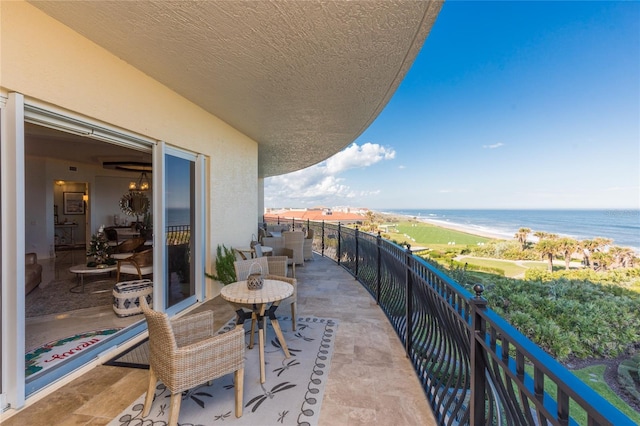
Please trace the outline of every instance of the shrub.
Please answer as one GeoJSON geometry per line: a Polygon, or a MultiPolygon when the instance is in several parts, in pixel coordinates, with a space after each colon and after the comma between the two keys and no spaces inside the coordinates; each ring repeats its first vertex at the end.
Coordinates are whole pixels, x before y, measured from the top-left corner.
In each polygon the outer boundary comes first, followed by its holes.
{"type": "Polygon", "coordinates": [[[223,245],[218,245],[216,252],[216,261],[215,265],[216,273],[215,275],[209,274],[205,272],[205,276],[219,281],[226,285],[236,281],[236,277],[234,265],[234,262],[236,258],[232,248],[227,248],[223,245]]]}

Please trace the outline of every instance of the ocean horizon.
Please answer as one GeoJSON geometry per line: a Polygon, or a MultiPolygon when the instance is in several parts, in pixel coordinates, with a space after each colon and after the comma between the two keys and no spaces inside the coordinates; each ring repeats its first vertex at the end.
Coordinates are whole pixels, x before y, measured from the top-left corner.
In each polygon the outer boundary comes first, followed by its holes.
{"type": "Polygon", "coordinates": [[[552,233],[580,240],[593,239],[599,237],[612,239],[615,246],[628,247],[640,254],[640,210],[636,209],[523,209],[519,210],[497,209],[386,209],[379,212],[411,217],[435,224],[450,225],[464,229],[470,233],[490,234],[500,238],[513,239],[516,232],[523,227],[531,229],[533,233],[539,231],[552,233]]]}

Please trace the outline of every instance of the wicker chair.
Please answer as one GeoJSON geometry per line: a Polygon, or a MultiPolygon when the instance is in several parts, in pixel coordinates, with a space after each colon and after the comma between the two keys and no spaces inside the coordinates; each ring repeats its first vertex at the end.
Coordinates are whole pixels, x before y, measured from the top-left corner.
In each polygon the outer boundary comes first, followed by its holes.
{"type": "Polygon", "coordinates": [[[117,273],[116,282],[120,282],[120,273],[133,275],[137,275],[138,279],[142,279],[143,275],[150,275],[153,271],[153,249],[151,248],[140,252],[137,252],[126,258],[117,260],[117,273]]]}
{"type": "Polygon", "coordinates": [[[149,382],[142,415],[144,418],[149,414],[153,400],[157,381],[161,380],[171,393],[168,425],[177,425],[182,395],[183,391],[233,372],[235,384],[235,417],[242,417],[244,374],[244,356],[245,344],[243,327],[237,327],[231,331],[217,335],[213,327],[213,311],[207,311],[170,321],[166,313],[157,312],[151,309],[143,296],[140,300],[140,305],[147,321],[149,334],[149,382]]]}
{"type": "Polygon", "coordinates": [[[305,238],[304,237],[303,246],[303,252],[304,260],[313,260],[313,249],[312,251],[314,233],[313,229],[309,229],[305,238]]]}
{"type": "MultiPolygon", "coordinates": [[[[250,272],[251,267],[256,263],[260,265],[264,279],[271,279],[286,282],[293,286],[293,294],[280,302],[280,306],[290,305],[292,321],[292,330],[296,330],[297,287],[297,279],[286,277],[287,269],[287,258],[284,256],[268,256],[254,259],[235,261],[234,265],[237,281],[246,280],[250,272]]],[[[252,319],[252,333],[254,330],[254,322],[252,319]]],[[[251,272],[256,272],[255,268],[251,272]]]]}
{"type": "MultiPolygon", "coordinates": [[[[288,258],[287,264],[291,267],[292,273],[292,277],[295,278],[295,270],[294,251],[289,248],[285,248],[285,242],[284,237],[263,237],[263,245],[266,246],[272,247],[272,256],[287,256],[288,258]]],[[[289,275],[283,274],[284,277],[289,275]]]]}
{"type": "Polygon", "coordinates": [[[300,231],[286,231],[282,233],[285,243],[285,248],[293,250],[293,260],[296,265],[300,264],[304,265],[304,233],[300,231]]]}

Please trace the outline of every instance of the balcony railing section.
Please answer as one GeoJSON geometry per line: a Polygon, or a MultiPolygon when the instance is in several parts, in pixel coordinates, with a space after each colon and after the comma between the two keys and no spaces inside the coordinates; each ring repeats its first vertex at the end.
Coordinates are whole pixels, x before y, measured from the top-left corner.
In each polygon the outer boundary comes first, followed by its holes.
{"type": "Polygon", "coordinates": [[[589,425],[634,425],[631,420],[489,308],[481,285],[476,285],[471,293],[448,276],[412,253],[410,247],[404,248],[380,237],[351,228],[323,222],[292,221],[292,227],[314,229],[314,251],[332,259],[351,273],[369,292],[386,315],[403,343],[435,416],[441,425],[577,425],[576,417],[586,419],[583,423],[589,425]]]}

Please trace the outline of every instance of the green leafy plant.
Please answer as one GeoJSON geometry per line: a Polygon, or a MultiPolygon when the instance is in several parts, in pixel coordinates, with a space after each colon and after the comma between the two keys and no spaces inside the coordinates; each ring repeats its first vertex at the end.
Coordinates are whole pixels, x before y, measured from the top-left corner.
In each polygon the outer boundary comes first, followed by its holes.
{"type": "Polygon", "coordinates": [[[217,280],[226,285],[237,281],[235,272],[234,263],[236,259],[235,254],[232,248],[228,248],[223,245],[218,245],[216,252],[216,260],[215,265],[216,273],[215,275],[205,272],[205,275],[209,278],[217,280]]]}

